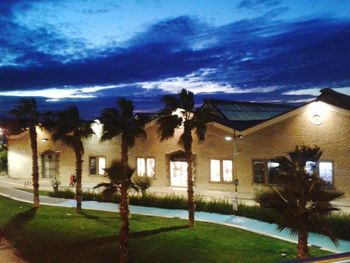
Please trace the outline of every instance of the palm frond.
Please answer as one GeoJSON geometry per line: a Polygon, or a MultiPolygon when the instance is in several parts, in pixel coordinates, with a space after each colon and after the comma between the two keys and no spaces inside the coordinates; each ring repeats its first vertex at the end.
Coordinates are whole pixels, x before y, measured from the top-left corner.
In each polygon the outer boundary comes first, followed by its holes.
{"type": "Polygon", "coordinates": [[[111,165],[111,166],[105,169],[107,175],[110,182],[108,183],[101,183],[95,186],[94,189],[98,188],[103,187],[104,189],[102,193],[103,194],[105,198],[109,198],[113,196],[120,188],[122,184],[123,181],[128,188],[133,188],[136,190],[138,190],[137,186],[132,182],[132,176],[135,170],[135,169],[128,166],[126,168],[126,174],[125,178],[123,178],[123,174],[124,168],[122,163],[123,162],[114,160],[111,165]]]}
{"type": "Polygon", "coordinates": [[[198,110],[194,113],[193,120],[193,126],[195,127],[195,131],[198,139],[200,140],[198,141],[204,141],[207,129],[207,125],[210,120],[210,113],[208,108],[203,108],[198,110]]]}
{"type": "Polygon", "coordinates": [[[260,194],[256,197],[256,201],[262,206],[271,208],[279,214],[281,219],[277,222],[280,230],[288,227],[292,233],[297,233],[301,230],[306,229],[326,234],[335,242],[335,238],[330,231],[321,221],[333,211],[337,209],[330,203],[344,194],[334,189],[330,189],[328,185],[314,173],[309,173],[305,170],[305,166],[308,161],[318,162],[323,152],[317,147],[297,146],[294,151],[288,153],[287,156],[280,156],[274,159],[279,165],[276,169],[278,176],[278,184],[275,191],[270,191],[260,194]]]}
{"type": "Polygon", "coordinates": [[[124,98],[120,98],[122,99],[119,99],[118,103],[120,111],[120,115],[121,119],[129,121],[132,119],[133,119],[133,112],[134,110],[133,103],[131,100],[127,100],[124,98]]]}
{"type": "Polygon", "coordinates": [[[179,107],[183,109],[187,112],[192,112],[194,108],[194,95],[192,92],[185,89],[182,89],[178,96],[179,96],[180,104],[181,102],[181,107],[179,107]]]}
{"type": "Polygon", "coordinates": [[[159,115],[161,116],[166,115],[170,115],[179,108],[181,108],[181,104],[179,100],[176,96],[172,95],[166,95],[162,96],[162,101],[164,105],[164,108],[160,111],[159,115]]]}
{"type": "Polygon", "coordinates": [[[170,138],[174,136],[175,129],[181,127],[182,123],[182,118],[177,116],[178,115],[164,115],[166,116],[162,116],[157,119],[157,122],[159,126],[158,129],[158,134],[160,138],[161,141],[163,141],[170,138]]]}
{"type": "Polygon", "coordinates": [[[101,139],[102,141],[109,140],[121,134],[122,133],[122,129],[121,124],[119,111],[117,109],[111,108],[108,108],[104,109],[100,117],[100,121],[103,126],[103,131],[101,139]]]}

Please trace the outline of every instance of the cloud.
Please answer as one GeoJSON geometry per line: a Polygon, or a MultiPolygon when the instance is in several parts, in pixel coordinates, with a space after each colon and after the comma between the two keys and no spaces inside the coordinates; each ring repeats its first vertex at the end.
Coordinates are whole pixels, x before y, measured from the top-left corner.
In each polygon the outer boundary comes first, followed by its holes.
{"type": "Polygon", "coordinates": [[[261,7],[265,7],[269,8],[270,7],[274,7],[280,4],[281,4],[281,0],[241,0],[237,6],[237,8],[250,9],[261,7]]]}
{"type": "MultiPolygon", "coordinates": [[[[322,88],[308,88],[306,89],[292,90],[284,92],[283,95],[295,95],[300,96],[304,95],[315,96],[319,96],[321,92],[320,92],[322,88]]],[[[336,91],[345,94],[350,95],[350,87],[344,87],[340,88],[334,88],[332,89],[336,91]]]]}
{"type": "Polygon", "coordinates": [[[97,97],[97,92],[110,89],[117,89],[125,86],[123,85],[110,85],[108,86],[103,86],[83,87],[79,87],[75,88],[71,87],[53,88],[42,89],[36,90],[18,90],[4,91],[0,91],[0,96],[9,97],[38,97],[47,98],[47,102],[56,102],[62,99],[78,99],[93,98],[97,97]]]}
{"type": "Polygon", "coordinates": [[[296,20],[292,22],[271,21],[268,17],[262,16],[248,20],[243,20],[217,27],[187,16],[181,16],[160,21],[151,25],[121,45],[117,44],[101,49],[90,49],[89,45],[78,39],[68,39],[63,36],[53,27],[39,27],[29,29],[9,21],[0,28],[0,32],[3,36],[0,40],[0,97],[27,96],[37,96],[53,104],[64,101],[79,101],[96,99],[102,101],[119,96],[125,96],[136,99],[141,95],[145,105],[164,93],[175,93],[184,88],[190,89],[201,98],[205,96],[224,96],[244,100],[280,100],[285,101],[307,99],[316,93],[303,91],[298,96],[295,92],[322,87],[341,88],[350,86],[349,68],[350,60],[346,59],[350,53],[350,21],[330,17],[326,18],[296,20]]]}

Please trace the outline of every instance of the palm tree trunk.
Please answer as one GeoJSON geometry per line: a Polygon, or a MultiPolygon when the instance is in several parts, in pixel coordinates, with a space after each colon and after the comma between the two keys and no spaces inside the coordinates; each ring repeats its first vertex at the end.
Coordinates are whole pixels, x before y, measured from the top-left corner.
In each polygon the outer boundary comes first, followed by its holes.
{"type": "Polygon", "coordinates": [[[308,257],[309,248],[308,247],[308,235],[307,230],[301,230],[299,231],[298,232],[298,256],[297,254],[298,259],[303,259],[308,257]]]}
{"type": "Polygon", "coordinates": [[[33,208],[39,208],[40,204],[39,195],[39,177],[38,158],[37,139],[37,135],[35,126],[31,126],[29,130],[31,143],[32,157],[32,172],[33,192],[33,208]]]}
{"type": "Polygon", "coordinates": [[[121,197],[119,209],[120,209],[121,223],[120,231],[119,235],[120,253],[120,263],[128,263],[128,249],[129,227],[129,219],[128,192],[128,188],[126,176],[128,164],[128,147],[126,141],[126,139],[122,138],[122,149],[121,156],[122,168],[121,193],[121,197]]]}
{"type": "Polygon", "coordinates": [[[187,167],[187,175],[188,175],[187,179],[188,187],[187,191],[188,195],[188,210],[189,214],[188,215],[189,221],[189,225],[190,227],[194,227],[195,225],[195,209],[194,198],[193,179],[193,173],[192,164],[193,166],[192,159],[192,152],[190,151],[191,152],[186,152],[186,157],[188,166],[187,167]]]}
{"type": "Polygon", "coordinates": [[[82,211],[82,161],[82,155],[79,149],[73,149],[75,150],[76,162],[76,200],[77,204],[76,207],[76,211],[77,213],[81,213],[82,211]]]}

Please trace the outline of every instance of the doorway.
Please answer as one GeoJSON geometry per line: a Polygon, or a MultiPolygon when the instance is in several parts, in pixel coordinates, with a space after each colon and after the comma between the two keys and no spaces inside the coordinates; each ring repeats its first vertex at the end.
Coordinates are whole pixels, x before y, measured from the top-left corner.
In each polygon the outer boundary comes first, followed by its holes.
{"type": "Polygon", "coordinates": [[[51,151],[47,151],[42,154],[42,177],[45,178],[57,178],[58,176],[58,153],[51,151]]]}
{"type": "Polygon", "coordinates": [[[170,180],[171,186],[174,186],[187,187],[187,169],[188,165],[187,162],[181,161],[170,161],[170,180]]]}

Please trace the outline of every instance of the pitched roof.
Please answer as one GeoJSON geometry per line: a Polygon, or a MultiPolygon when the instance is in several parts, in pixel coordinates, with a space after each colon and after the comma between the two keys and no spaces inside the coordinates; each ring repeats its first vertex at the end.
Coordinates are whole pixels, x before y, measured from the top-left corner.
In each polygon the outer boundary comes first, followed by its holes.
{"type": "Polygon", "coordinates": [[[341,108],[348,110],[350,110],[350,96],[337,92],[329,88],[327,88],[321,90],[321,95],[316,99],[319,101],[321,101],[335,106],[341,108]]]}
{"type": "Polygon", "coordinates": [[[203,107],[208,108],[212,116],[212,120],[224,125],[240,131],[247,129],[274,117],[294,109],[295,107],[289,105],[285,105],[268,103],[259,103],[236,101],[219,100],[215,99],[215,100],[210,99],[205,101],[203,107]]]}

